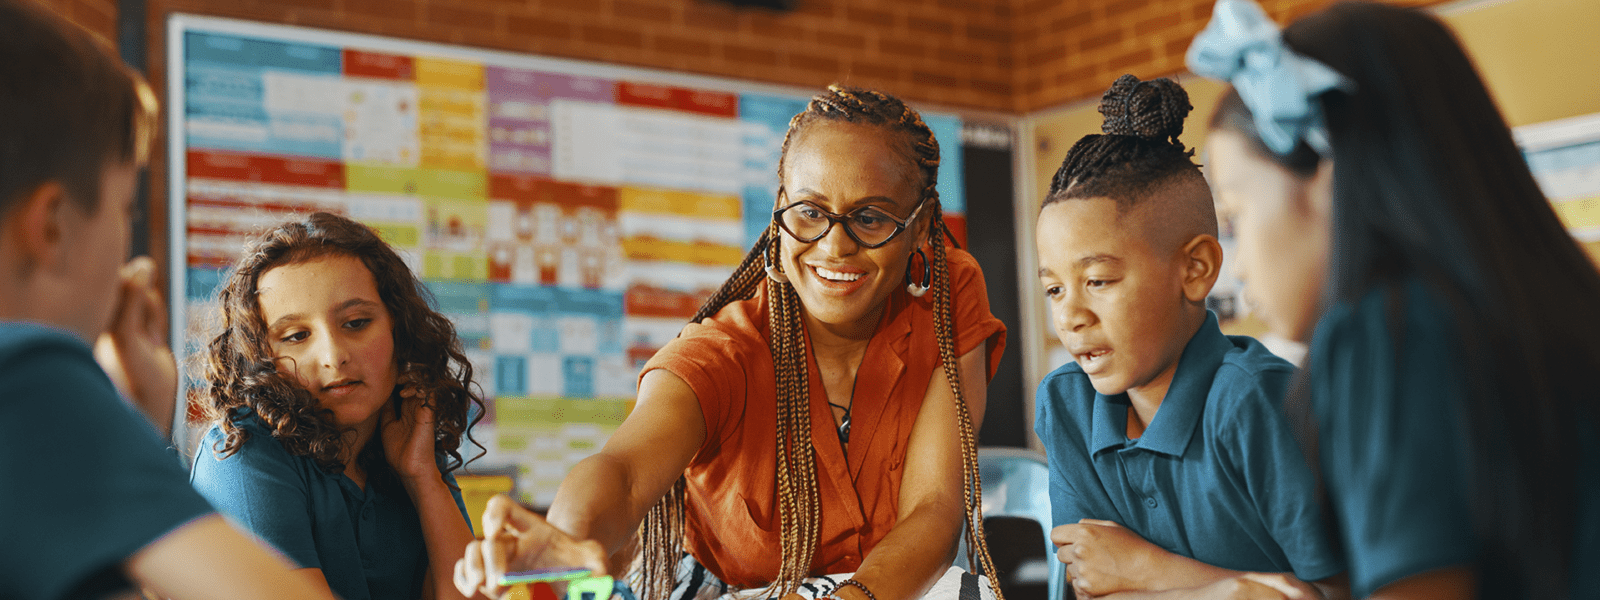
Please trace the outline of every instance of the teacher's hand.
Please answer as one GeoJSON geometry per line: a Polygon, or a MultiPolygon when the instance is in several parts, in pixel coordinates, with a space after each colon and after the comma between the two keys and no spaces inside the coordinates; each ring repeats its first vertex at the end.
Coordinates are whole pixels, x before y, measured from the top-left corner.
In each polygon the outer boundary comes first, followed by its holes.
{"type": "Polygon", "coordinates": [[[507,589],[497,583],[506,572],[551,567],[579,567],[589,569],[594,576],[607,575],[605,549],[596,541],[576,540],[547,522],[541,517],[502,494],[491,498],[483,515],[484,539],[473,541],[467,546],[464,557],[455,564],[454,582],[459,592],[468,596],[480,592],[491,598],[498,598],[507,589]]]}

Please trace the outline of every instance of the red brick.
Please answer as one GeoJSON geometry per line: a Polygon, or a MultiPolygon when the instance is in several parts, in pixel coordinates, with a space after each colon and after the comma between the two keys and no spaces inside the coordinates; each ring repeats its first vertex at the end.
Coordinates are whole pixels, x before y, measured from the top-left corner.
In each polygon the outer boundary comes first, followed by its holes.
{"type": "Polygon", "coordinates": [[[460,7],[459,5],[449,5],[434,3],[425,6],[424,22],[430,25],[493,30],[495,26],[497,17],[494,12],[486,10],[460,7]]]}
{"type": "Polygon", "coordinates": [[[550,10],[560,10],[583,14],[598,15],[603,7],[595,0],[528,0],[528,7],[539,13],[544,13],[550,10]]]}
{"type": "Polygon", "coordinates": [[[916,83],[944,88],[954,88],[960,86],[960,81],[955,77],[945,74],[934,73],[918,70],[914,70],[911,74],[911,80],[916,83]]]}
{"type": "Polygon", "coordinates": [[[1120,17],[1126,13],[1134,11],[1149,5],[1150,0],[1114,0],[1105,4],[1105,19],[1112,21],[1119,21],[1123,19],[1120,17]]]}
{"type": "Polygon", "coordinates": [[[1049,31],[1056,33],[1066,32],[1095,22],[1091,12],[1087,10],[1083,10],[1065,15],[1052,20],[1049,26],[1049,31]]]}
{"type": "Polygon", "coordinates": [[[713,45],[702,38],[693,38],[668,35],[657,35],[652,42],[652,47],[656,50],[673,55],[705,58],[713,55],[713,45]]]}
{"type": "Polygon", "coordinates": [[[895,22],[895,17],[891,12],[854,6],[846,7],[845,15],[848,20],[855,23],[871,27],[881,27],[885,28],[892,27],[895,22]]]}
{"type": "Polygon", "coordinates": [[[1029,54],[1026,59],[1026,66],[1035,68],[1067,58],[1068,52],[1064,43],[1052,46],[1029,54]]]}
{"type": "Polygon", "coordinates": [[[1121,42],[1124,38],[1124,32],[1120,29],[1112,29],[1101,33],[1081,38],[1078,48],[1080,52],[1086,52],[1109,46],[1121,42]]]}
{"type": "Polygon", "coordinates": [[[643,48],[643,34],[635,30],[595,25],[584,25],[580,31],[580,36],[583,40],[611,47],[626,48],[643,48]]]}
{"type": "Polygon", "coordinates": [[[879,51],[883,54],[896,57],[919,59],[927,56],[929,49],[925,44],[894,39],[879,39],[878,44],[879,51]]]}
{"type": "Polygon", "coordinates": [[[629,0],[614,0],[612,7],[612,13],[618,17],[626,19],[647,21],[655,23],[667,23],[672,21],[674,14],[671,6],[658,2],[645,2],[629,0]]]}
{"type": "Polygon", "coordinates": [[[983,62],[983,55],[978,53],[963,49],[962,47],[941,45],[938,49],[937,56],[939,60],[951,63],[955,63],[958,68],[975,68],[983,62]]]}
{"type": "MultiPolygon", "coordinates": [[[[739,14],[730,6],[698,1],[693,1],[683,5],[682,23],[692,29],[706,29],[730,33],[738,31],[740,21],[739,14]]],[[[591,2],[595,0],[584,0],[591,2]]]]}
{"type": "Polygon", "coordinates": [[[723,57],[728,61],[769,67],[778,65],[779,57],[777,52],[767,47],[757,47],[729,44],[723,47],[723,57]]]}
{"type": "MultiPolygon", "coordinates": [[[[282,7],[288,7],[306,9],[328,12],[337,11],[336,0],[278,0],[272,4],[282,7]]],[[[438,6],[438,4],[430,5],[430,9],[438,6]]]]}
{"type": "Polygon", "coordinates": [[[1138,50],[1132,51],[1118,56],[1107,62],[1107,68],[1114,72],[1124,72],[1132,70],[1133,67],[1150,62],[1153,58],[1153,54],[1149,48],[1143,48],[1138,50]]]}
{"type": "Polygon", "coordinates": [[[417,19],[419,6],[412,0],[342,0],[344,12],[357,15],[412,21],[417,19]]]}
{"type": "Polygon", "coordinates": [[[824,31],[816,31],[816,40],[819,44],[831,50],[844,50],[857,51],[864,50],[867,45],[867,38],[863,35],[846,32],[824,31]]]}
{"type": "Polygon", "coordinates": [[[847,72],[848,77],[858,77],[880,82],[899,81],[902,77],[902,71],[898,66],[891,64],[881,64],[873,62],[857,62],[851,64],[847,72]]]}
{"type": "Polygon", "coordinates": [[[524,36],[561,39],[571,39],[575,36],[574,27],[565,21],[537,16],[529,16],[510,14],[506,15],[506,29],[510,35],[519,37],[524,36]]]}
{"type": "Polygon", "coordinates": [[[919,16],[912,15],[907,17],[907,28],[914,33],[922,33],[933,34],[943,36],[949,36],[954,30],[954,26],[949,20],[919,16]]]}
{"type": "Polygon", "coordinates": [[[1173,28],[1182,24],[1184,16],[1179,12],[1166,12],[1157,16],[1144,19],[1135,24],[1134,33],[1136,37],[1144,37],[1153,33],[1173,28]]]}
{"type": "Polygon", "coordinates": [[[838,59],[832,57],[802,53],[792,53],[787,58],[787,64],[791,67],[804,70],[836,74],[840,72],[840,63],[838,59]]]}
{"type": "Polygon", "coordinates": [[[1009,29],[979,25],[969,24],[966,29],[967,38],[977,41],[989,42],[999,44],[1011,44],[1013,39],[1012,33],[1009,29]]]}
{"type": "MultiPolygon", "coordinates": [[[[1057,86],[1078,85],[1085,81],[1094,81],[1097,70],[1093,65],[1086,65],[1080,67],[1064,70],[1056,73],[1052,79],[1052,84],[1057,86]]],[[[1108,87],[1112,81],[1108,81],[1104,83],[1108,87]]]]}
{"type": "Polygon", "coordinates": [[[972,88],[984,93],[1008,98],[1014,93],[1014,86],[1009,82],[973,78],[970,83],[972,88]]]}
{"type": "Polygon", "coordinates": [[[776,40],[784,40],[788,41],[801,40],[806,37],[807,29],[798,25],[796,19],[787,19],[768,12],[763,11],[745,14],[744,19],[749,27],[749,31],[761,37],[776,40]]]}
{"type": "Polygon", "coordinates": [[[938,0],[937,3],[944,8],[974,14],[982,12],[985,3],[979,2],[975,0],[938,0]]]}

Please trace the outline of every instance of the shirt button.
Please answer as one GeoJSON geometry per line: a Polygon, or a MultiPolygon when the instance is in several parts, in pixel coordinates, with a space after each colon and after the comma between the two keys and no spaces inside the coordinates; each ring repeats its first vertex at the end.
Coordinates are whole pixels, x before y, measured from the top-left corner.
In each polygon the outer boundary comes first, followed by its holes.
{"type": "Polygon", "coordinates": [[[1154,497],[1146,498],[1145,503],[1149,508],[1155,508],[1158,506],[1158,502],[1154,497]]]}

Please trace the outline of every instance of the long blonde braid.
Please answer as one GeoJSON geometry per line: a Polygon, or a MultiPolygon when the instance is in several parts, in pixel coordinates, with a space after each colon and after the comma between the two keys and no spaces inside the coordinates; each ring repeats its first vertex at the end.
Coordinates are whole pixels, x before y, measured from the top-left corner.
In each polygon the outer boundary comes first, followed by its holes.
{"type": "MultiPolygon", "coordinates": [[[[766,592],[777,595],[793,593],[809,572],[820,538],[821,513],[814,448],[811,443],[810,396],[801,305],[792,285],[764,278],[764,266],[779,264],[778,226],[771,223],[730,277],[701,307],[692,321],[698,324],[730,303],[752,298],[761,281],[766,280],[769,331],[777,395],[777,478],[781,549],[780,570],[766,592]]],[[[943,222],[936,186],[939,161],[939,144],[918,113],[897,99],[877,91],[833,85],[824,93],[812,98],[805,111],[792,118],[782,146],[778,171],[781,182],[788,150],[796,132],[815,120],[842,121],[883,126],[906,136],[925,183],[921,201],[932,203],[932,268],[935,310],[935,330],[944,371],[950,384],[957,408],[963,459],[963,484],[969,569],[990,574],[990,586],[998,599],[1003,600],[983,533],[976,436],[963,393],[954,332],[943,222]]],[[[640,531],[643,552],[637,586],[645,600],[666,600],[674,586],[676,565],[681,560],[685,520],[685,482],[681,477],[668,495],[649,511],[640,531]]]]}

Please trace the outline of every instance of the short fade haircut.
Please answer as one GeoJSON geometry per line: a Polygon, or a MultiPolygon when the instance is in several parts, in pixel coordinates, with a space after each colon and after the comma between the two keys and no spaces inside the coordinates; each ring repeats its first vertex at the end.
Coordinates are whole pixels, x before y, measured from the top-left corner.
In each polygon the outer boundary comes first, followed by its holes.
{"type": "Polygon", "coordinates": [[[98,211],[102,174],[108,165],[130,162],[141,166],[147,159],[156,123],[157,104],[153,92],[142,77],[119,60],[106,42],[30,0],[0,0],[0,23],[6,23],[4,35],[0,35],[0,216],[7,216],[22,197],[48,181],[60,182],[72,203],[92,214],[98,211]]]}

